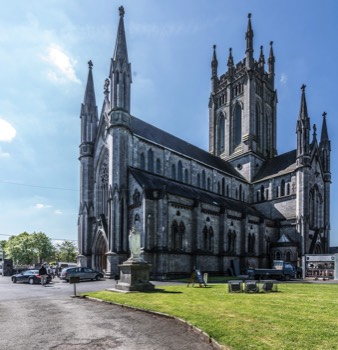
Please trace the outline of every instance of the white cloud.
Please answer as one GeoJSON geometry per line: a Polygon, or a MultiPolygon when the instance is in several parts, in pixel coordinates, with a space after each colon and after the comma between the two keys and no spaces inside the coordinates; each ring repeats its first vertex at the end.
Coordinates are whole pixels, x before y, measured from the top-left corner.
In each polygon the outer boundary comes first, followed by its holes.
{"type": "Polygon", "coordinates": [[[280,79],[280,83],[285,86],[288,80],[288,76],[284,73],[282,73],[280,79]]]}
{"type": "Polygon", "coordinates": [[[55,82],[63,82],[68,81],[77,83],[81,84],[81,82],[76,76],[74,67],[78,63],[73,58],[68,55],[61,47],[55,44],[50,44],[47,49],[47,55],[42,57],[43,60],[47,62],[54,69],[48,72],[48,78],[55,82]]]}
{"type": "Polygon", "coordinates": [[[46,205],[41,203],[37,203],[35,206],[36,209],[41,209],[48,208],[52,207],[50,205],[46,205]]]}
{"type": "Polygon", "coordinates": [[[0,118],[0,141],[2,141],[11,142],[14,137],[15,137],[16,133],[16,131],[14,127],[9,123],[5,120],[0,118]]]}
{"type": "Polygon", "coordinates": [[[62,211],[58,209],[54,211],[54,214],[59,215],[63,214],[62,213],[62,211]]]}

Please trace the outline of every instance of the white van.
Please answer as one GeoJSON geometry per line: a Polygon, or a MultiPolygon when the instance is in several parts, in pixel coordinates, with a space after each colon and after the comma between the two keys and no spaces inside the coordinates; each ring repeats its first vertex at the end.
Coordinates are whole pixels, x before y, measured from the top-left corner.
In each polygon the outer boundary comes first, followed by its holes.
{"type": "Polygon", "coordinates": [[[77,264],[75,263],[62,262],[58,262],[57,264],[59,268],[64,269],[64,268],[73,267],[77,267],[77,264]]]}

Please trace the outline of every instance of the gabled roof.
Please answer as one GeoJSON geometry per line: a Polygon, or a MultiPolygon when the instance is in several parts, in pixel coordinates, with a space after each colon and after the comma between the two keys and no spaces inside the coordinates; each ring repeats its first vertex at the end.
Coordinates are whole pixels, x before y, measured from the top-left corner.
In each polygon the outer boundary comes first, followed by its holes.
{"type": "Polygon", "coordinates": [[[291,151],[275,157],[264,162],[254,179],[254,182],[261,181],[269,178],[276,177],[292,172],[296,169],[296,150],[291,151]]]}
{"type": "Polygon", "coordinates": [[[246,181],[233,167],[230,163],[203,150],[164,131],[133,116],[132,117],[131,127],[134,134],[166,148],[170,149],[183,155],[205,164],[206,165],[217,169],[241,180],[246,181]]]}
{"type": "Polygon", "coordinates": [[[231,210],[261,217],[261,213],[246,203],[232,199],[201,189],[170,179],[150,173],[146,171],[134,168],[129,168],[131,174],[144,190],[153,190],[164,191],[171,194],[195,200],[198,200],[204,203],[226,208],[231,210]]]}

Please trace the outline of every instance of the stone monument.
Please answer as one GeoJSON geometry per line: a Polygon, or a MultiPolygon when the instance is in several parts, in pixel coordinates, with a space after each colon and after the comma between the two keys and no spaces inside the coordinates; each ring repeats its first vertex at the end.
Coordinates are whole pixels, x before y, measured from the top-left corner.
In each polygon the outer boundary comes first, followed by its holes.
{"type": "Polygon", "coordinates": [[[149,273],[151,265],[146,262],[141,256],[143,250],[141,247],[141,239],[140,234],[134,227],[130,230],[129,237],[129,244],[131,255],[129,259],[119,265],[120,271],[120,278],[117,283],[115,287],[117,290],[130,291],[150,291],[154,289],[154,285],[149,282],[149,273]]]}

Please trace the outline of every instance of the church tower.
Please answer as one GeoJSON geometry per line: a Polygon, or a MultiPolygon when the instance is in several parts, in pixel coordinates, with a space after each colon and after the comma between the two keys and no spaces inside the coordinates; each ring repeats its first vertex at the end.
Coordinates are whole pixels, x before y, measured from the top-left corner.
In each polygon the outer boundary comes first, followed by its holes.
{"type": "Polygon", "coordinates": [[[91,61],[88,61],[89,69],[86,88],[84,97],[84,101],[81,106],[80,119],[81,117],[81,133],[80,154],[79,158],[80,162],[80,205],[78,223],[78,245],[80,257],[80,262],[82,266],[91,266],[90,262],[92,235],[94,220],[93,208],[94,198],[94,147],[97,131],[98,116],[92,72],[93,65],[91,61]]]}
{"type": "Polygon", "coordinates": [[[245,58],[235,65],[234,62],[232,49],[230,49],[227,64],[228,69],[226,73],[218,77],[217,72],[218,65],[215,46],[211,65],[212,69],[212,85],[209,106],[209,153],[231,162],[239,172],[249,181],[253,179],[263,161],[276,156],[276,110],[277,96],[274,87],[274,70],[275,60],[273,52],[272,42],[270,42],[270,51],[268,61],[268,71],[265,70],[265,59],[262,45],[260,49],[260,54],[258,60],[254,59],[253,39],[254,35],[251,20],[251,14],[249,14],[246,35],[246,45],[245,58]]]}
{"type": "Polygon", "coordinates": [[[107,270],[106,276],[113,276],[118,274],[118,265],[120,257],[128,253],[128,209],[127,205],[128,195],[128,168],[131,163],[132,155],[132,140],[130,106],[131,85],[132,81],[131,76],[131,65],[128,60],[127,46],[124,25],[124,8],[121,6],[119,10],[120,17],[114,54],[111,61],[110,74],[111,101],[110,102],[111,109],[107,114],[107,137],[106,141],[109,157],[109,169],[108,186],[109,190],[108,199],[108,237],[107,270]]]}
{"type": "Polygon", "coordinates": [[[327,113],[323,112],[323,120],[321,133],[321,137],[319,147],[324,176],[324,231],[323,236],[325,239],[325,246],[327,252],[331,244],[330,243],[329,239],[330,235],[330,197],[331,175],[330,165],[331,143],[328,136],[326,117],[327,113]]]}

